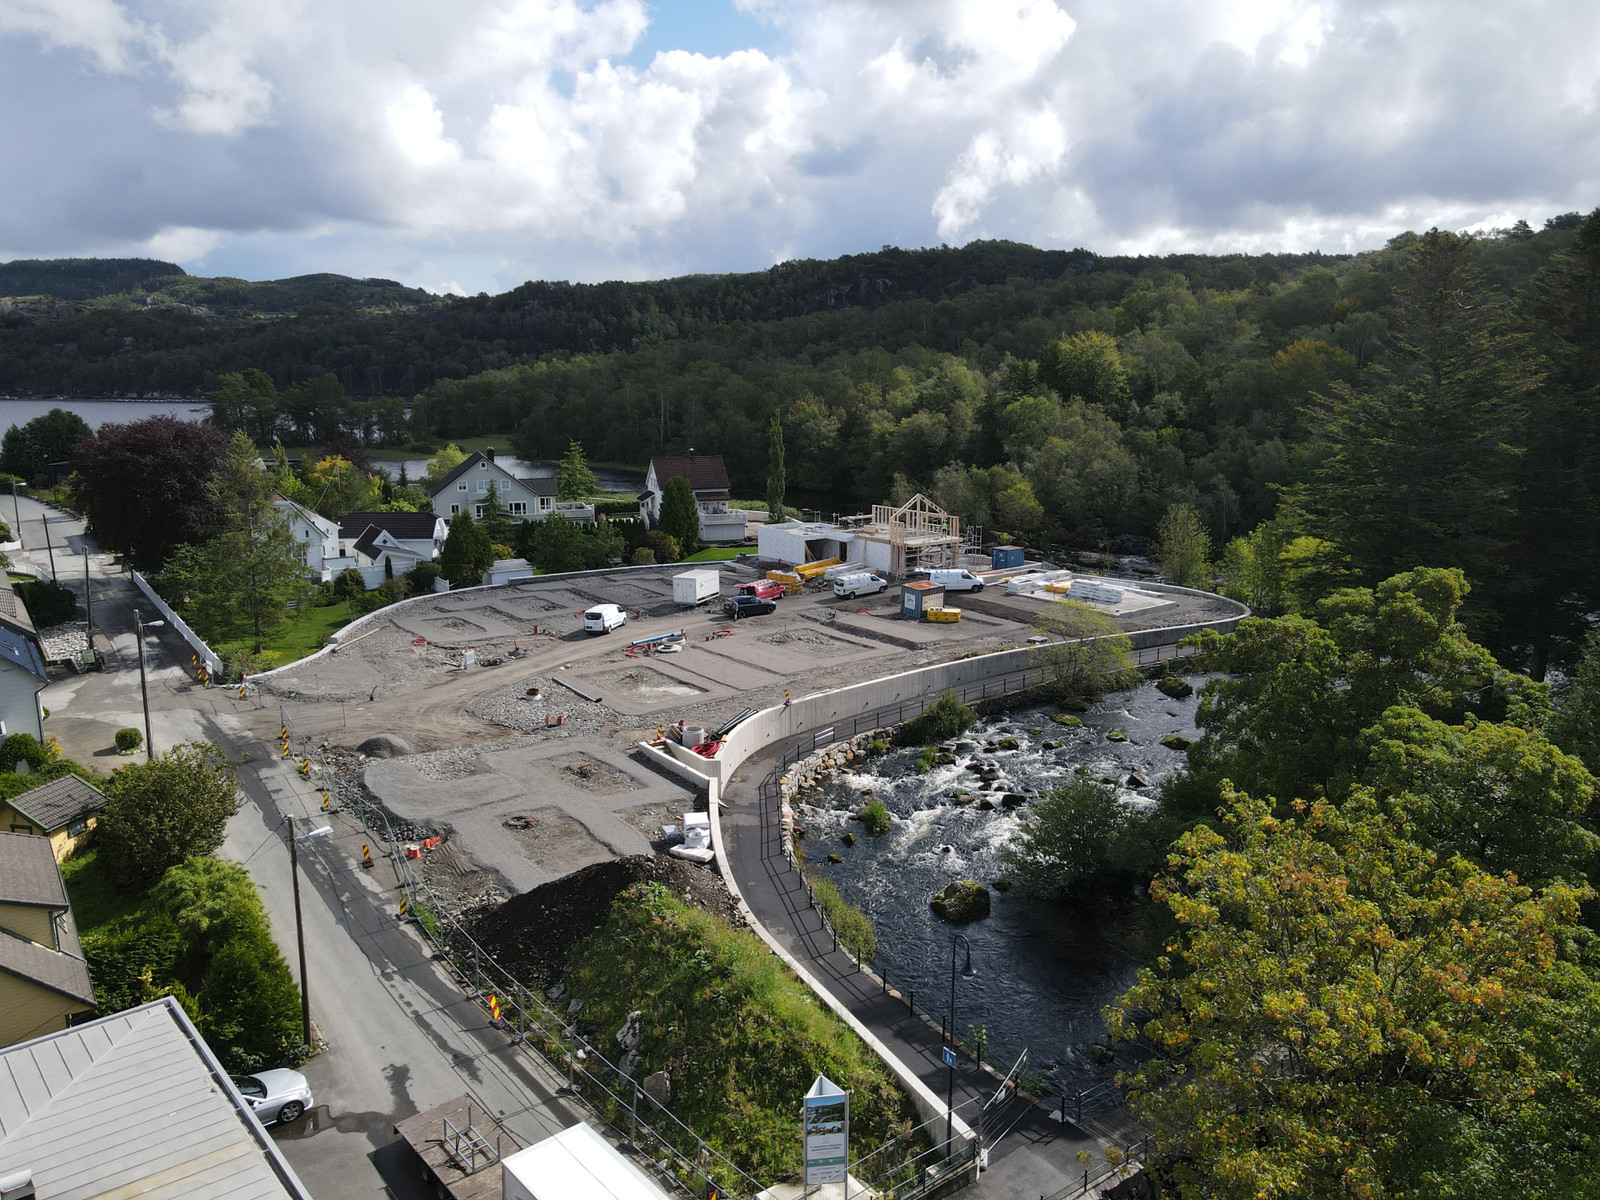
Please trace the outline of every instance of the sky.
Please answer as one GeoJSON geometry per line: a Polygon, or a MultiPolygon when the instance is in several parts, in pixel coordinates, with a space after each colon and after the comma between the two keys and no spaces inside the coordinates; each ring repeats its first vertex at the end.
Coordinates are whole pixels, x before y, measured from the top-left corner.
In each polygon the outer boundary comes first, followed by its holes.
{"type": "Polygon", "coordinates": [[[395,279],[436,292],[499,293],[530,279],[594,281],[764,269],[784,260],[997,238],[1105,253],[1363,251],[1407,229],[1501,227],[1600,206],[1600,4],[1584,0],[584,0],[0,0],[0,163],[0,259],[140,255],[172,260],[196,274],[268,279],[322,271],[395,279]]]}

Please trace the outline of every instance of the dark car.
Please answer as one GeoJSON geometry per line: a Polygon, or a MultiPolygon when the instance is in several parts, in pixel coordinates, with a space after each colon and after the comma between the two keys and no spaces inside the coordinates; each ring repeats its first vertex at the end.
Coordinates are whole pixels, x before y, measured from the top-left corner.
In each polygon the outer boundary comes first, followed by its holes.
{"type": "Polygon", "coordinates": [[[747,595],[737,595],[724,600],[722,608],[725,615],[736,620],[741,618],[772,613],[776,611],[776,604],[773,600],[747,595]]]}

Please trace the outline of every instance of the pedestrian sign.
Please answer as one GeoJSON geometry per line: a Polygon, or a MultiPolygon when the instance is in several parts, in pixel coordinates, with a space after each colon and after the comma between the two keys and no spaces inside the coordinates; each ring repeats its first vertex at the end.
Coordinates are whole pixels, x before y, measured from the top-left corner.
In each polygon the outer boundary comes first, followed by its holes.
{"type": "Polygon", "coordinates": [[[956,1064],[956,1056],[954,1050],[947,1046],[942,1049],[942,1060],[946,1066],[953,1068],[956,1064]]]}

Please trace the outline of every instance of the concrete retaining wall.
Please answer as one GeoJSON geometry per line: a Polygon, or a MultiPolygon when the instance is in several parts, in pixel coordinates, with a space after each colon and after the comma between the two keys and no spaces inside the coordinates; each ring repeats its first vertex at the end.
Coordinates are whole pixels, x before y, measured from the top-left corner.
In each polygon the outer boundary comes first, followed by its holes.
{"type": "Polygon", "coordinates": [[[214,678],[221,674],[223,666],[222,661],[196,633],[170,607],[154,590],[146,579],[138,572],[130,568],[129,575],[135,585],[162,615],[163,619],[183,637],[214,678]]]}

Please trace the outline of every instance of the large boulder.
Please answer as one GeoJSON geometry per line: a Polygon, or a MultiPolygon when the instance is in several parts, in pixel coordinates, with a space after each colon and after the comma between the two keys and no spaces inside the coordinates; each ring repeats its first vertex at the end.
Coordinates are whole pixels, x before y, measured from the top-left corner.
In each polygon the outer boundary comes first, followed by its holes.
{"type": "Polygon", "coordinates": [[[413,755],[415,751],[410,744],[400,737],[390,734],[379,734],[368,738],[357,747],[357,751],[371,758],[383,759],[413,755]]]}
{"type": "Polygon", "coordinates": [[[1193,694],[1193,687],[1186,681],[1175,676],[1165,676],[1158,681],[1156,685],[1158,690],[1170,698],[1177,699],[1183,699],[1193,694]]]}
{"type": "Polygon", "coordinates": [[[952,924],[963,924],[989,916],[991,908],[991,898],[988,888],[976,881],[961,880],[950,883],[933,897],[930,903],[935,914],[952,924]]]}

